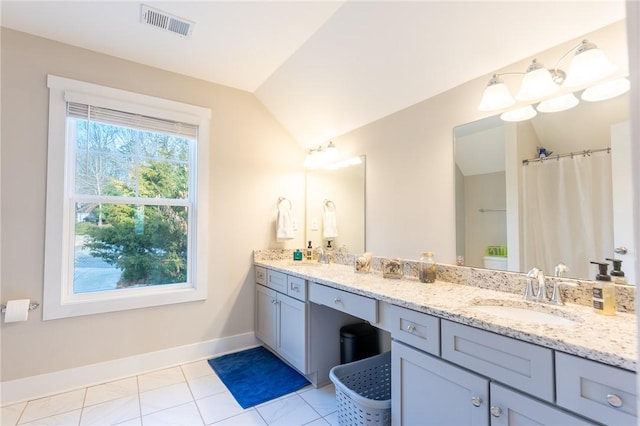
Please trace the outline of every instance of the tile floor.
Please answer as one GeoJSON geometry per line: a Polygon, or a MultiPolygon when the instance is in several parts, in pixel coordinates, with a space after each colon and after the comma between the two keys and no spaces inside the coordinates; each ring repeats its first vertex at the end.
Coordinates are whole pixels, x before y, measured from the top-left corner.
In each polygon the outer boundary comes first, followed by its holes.
{"type": "Polygon", "coordinates": [[[82,389],[8,406],[1,408],[0,426],[31,425],[110,425],[133,426],[166,425],[234,425],[238,426],[267,425],[302,426],[338,425],[334,386],[330,385],[317,389],[310,386],[275,400],[247,409],[241,408],[207,362],[204,360],[82,389]]]}

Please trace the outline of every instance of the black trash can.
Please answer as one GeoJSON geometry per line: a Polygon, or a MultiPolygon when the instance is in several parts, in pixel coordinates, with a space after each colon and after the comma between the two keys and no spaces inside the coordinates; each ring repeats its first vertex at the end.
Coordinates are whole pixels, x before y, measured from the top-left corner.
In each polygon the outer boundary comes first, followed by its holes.
{"type": "Polygon", "coordinates": [[[367,323],[363,322],[344,326],[340,330],[340,346],[341,364],[357,361],[380,353],[378,339],[377,328],[367,323]]]}

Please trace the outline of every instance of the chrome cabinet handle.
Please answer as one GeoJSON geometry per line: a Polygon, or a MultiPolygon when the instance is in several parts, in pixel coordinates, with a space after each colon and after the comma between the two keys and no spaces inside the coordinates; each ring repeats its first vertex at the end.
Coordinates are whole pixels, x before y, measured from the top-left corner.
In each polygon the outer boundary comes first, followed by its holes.
{"type": "Polygon", "coordinates": [[[334,298],[334,303],[341,303],[341,300],[338,298],[334,298]]]}
{"type": "Polygon", "coordinates": [[[496,407],[492,406],[490,410],[492,416],[496,417],[500,417],[502,414],[502,410],[500,407],[496,407]]]}
{"type": "Polygon", "coordinates": [[[272,304],[276,304],[277,303],[276,299],[272,299],[271,302],[272,304]]]}
{"type": "Polygon", "coordinates": [[[613,394],[609,394],[606,396],[607,402],[608,402],[610,406],[617,408],[621,407],[623,403],[621,398],[617,395],[613,394]]]}
{"type": "Polygon", "coordinates": [[[628,249],[626,247],[622,246],[614,249],[614,252],[618,254],[626,254],[628,253],[628,249]]]}
{"type": "Polygon", "coordinates": [[[412,324],[411,324],[407,326],[406,331],[412,334],[416,331],[416,326],[412,324]]]}
{"type": "Polygon", "coordinates": [[[291,286],[291,290],[298,291],[299,291],[299,287],[292,284],[291,286]]]}
{"type": "Polygon", "coordinates": [[[476,396],[475,396],[471,398],[471,400],[472,404],[476,407],[480,407],[481,403],[482,405],[482,400],[480,397],[476,396]]]}

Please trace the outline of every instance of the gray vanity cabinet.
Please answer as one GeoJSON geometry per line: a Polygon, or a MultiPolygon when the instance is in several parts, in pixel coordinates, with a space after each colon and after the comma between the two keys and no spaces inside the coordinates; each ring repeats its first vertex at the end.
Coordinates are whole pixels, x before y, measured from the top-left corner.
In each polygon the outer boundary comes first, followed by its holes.
{"type": "Polygon", "coordinates": [[[397,341],[392,340],[392,405],[391,412],[393,425],[431,425],[435,426],[456,425],[489,425],[488,401],[489,397],[489,380],[397,341]]]}
{"type": "Polygon", "coordinates": [[[562,426],[585,425],[593,425],[593,424],[553,406],[520,393],[499,384],[492,382],[490,385],[490,400],[491,426],[539,425],[553,425],[562,426]]]}
{"type": "Polygon", "coordinates": [[[308,325],[307,316],[307,302],[297,299],[306,297],[306,292],[301,288],[306,286],[306,282],[276,271],[266,270],[266,284],[279,290],[262,285],[259,281],[264,272],[264,268],[256,267],[256,337],[276,352],[298,370],[304,374],[308,374],[307,351],[307,329],[308,325]],[[293,297],[283,293],[288,291],[288,287],[292,287],[293,297]]]}

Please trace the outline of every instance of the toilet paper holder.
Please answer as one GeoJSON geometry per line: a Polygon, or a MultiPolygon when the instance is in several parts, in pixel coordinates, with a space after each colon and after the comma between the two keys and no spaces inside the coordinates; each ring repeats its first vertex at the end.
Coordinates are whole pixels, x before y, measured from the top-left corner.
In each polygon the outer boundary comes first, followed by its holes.
{"type": "MultiPolygon", "coordinates": [[[[29,311],[34,310],[40,306],[40,304],[36,302],[33,302],[29,304],[29,311]]],[[[2,304],[4,305],[0,305],[0,313],[5,313],[6,311],[6,305],[2,304]]]]}

